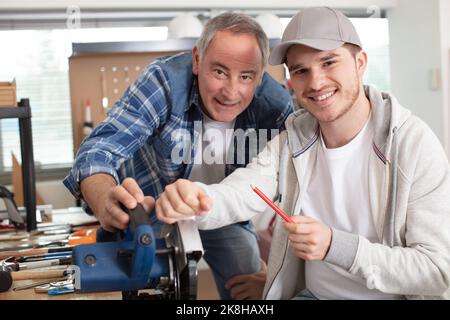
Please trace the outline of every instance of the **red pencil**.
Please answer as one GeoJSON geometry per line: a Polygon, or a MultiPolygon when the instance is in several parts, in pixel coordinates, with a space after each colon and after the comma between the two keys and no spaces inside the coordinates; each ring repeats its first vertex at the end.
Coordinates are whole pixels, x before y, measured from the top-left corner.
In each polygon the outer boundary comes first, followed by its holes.
{"type": "Polygon", "coordinates": [[[281,216],[284,220],[290,223],[294,223],[294,221],[283,211],[277,206],[260,190],[255,186],[251,185],[250,185],[254,192],[258,194],[271,208],[275,210],[275,212],[281,216]]]}

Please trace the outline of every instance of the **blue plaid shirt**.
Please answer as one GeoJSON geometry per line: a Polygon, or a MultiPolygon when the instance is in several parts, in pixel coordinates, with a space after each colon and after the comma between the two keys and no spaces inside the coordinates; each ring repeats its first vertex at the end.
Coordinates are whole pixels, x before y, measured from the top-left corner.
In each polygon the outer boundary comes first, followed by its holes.
{"type": "MultiPolygon", "coordinates": [[[[187,133],[188,139],[184,138],[184,151],[192,160],[198,139],[194,123],[202,120],[197,79],[192,73],[191,54],[186,53],[174,56],[161,58],[148,65],[141,75],[126,91],[110,111],[107,118],[95,128],[91,135],[84,140],[79,149],[73,167],[63,182],[75,197],[81,198],[79,183],[85,178],[98,173],[105,173],[113,176],[118,184],[128,176],[135,179],[145,194],[157,198],[167,185],[179,178],[188,178],[194,161],[173,162],[172,153],[179,143],[174,137],[176,132],[181,131],[187,133]]],[[[241,129],[247,132],[263,129],[282,129],[286,118],[292,111],[292,101],[287,91],[266,73],[262,82],[248,108],[236,118],[235,129],[241,129]]],[[[247,150],[244,155],[228,154],[234,161],[226,165],[226,176],[239,167],[245,166],[255,154],[247,150]]]]}

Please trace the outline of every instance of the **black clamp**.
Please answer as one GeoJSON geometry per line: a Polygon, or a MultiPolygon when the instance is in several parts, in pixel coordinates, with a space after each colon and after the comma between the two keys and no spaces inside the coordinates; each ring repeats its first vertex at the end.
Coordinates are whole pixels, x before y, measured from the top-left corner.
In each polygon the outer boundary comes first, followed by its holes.
{"type": "Polygon", "coordinates": [[[22,216],[21,216],[16,204],[14,200],[14,194],[11,192],[5,187],[1,185],[0,186],[0,198],[4,199],[5,204],[8,214],[11,225],[12,224],[18,229],[24,229],[25,227],[25,223],[22,216]]]}

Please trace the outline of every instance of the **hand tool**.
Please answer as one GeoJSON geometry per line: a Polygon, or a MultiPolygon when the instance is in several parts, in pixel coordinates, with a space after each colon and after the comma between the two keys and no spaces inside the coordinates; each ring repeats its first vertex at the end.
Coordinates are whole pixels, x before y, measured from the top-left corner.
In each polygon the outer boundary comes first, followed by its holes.
{"type": "Polygon", "coordinates": [[[69,235],[68,241],[69,245],[90,244],[96,243],[96,236],[97,228],[94,228],[90,229],[85,229],[77,231],[69,235]]]}
{"type": "Polygon", "coordinates": [[[35,261],[20,263],[16,261],[14,257],[11,257],[0,262],[0,270],[7,271],[15,271],[35,269],[40,268],[53,266],[60,265],[70,265],[72,260],[72,255],[62,257],[39,261],[35,261]]]}
{"type": "Polygon", "coordinates": [[[203,248],[195,221],[189,220],[179,222],[171,227],[167,235],[162,238],[155,238],[148,215],[140,204],[133,210],[127,211],[130,216],[130,223],[121,240],[113,241],[121,236],[117,233],[108,233],[100,227],[97,232],[97,244],[76,245],[73,250],[73,263],[79,267],[75,269],[75,290],[83,292],[122,291],[124,298],[173,299],[195,299],[197,290],[197,264],[203,253],[203,248]],[[156,289],[158,297],[139,295],[139,290],[156,289]],[[103,242],[106,238],[110,242],[103,242]]]}
{"type": "Polygon", "coordinates": [[[42,227],[38,225],[37,229],[30,232],[30,236],[45,235],[69,234],[72,230],[71,226],[66,224],[67,225],[58,225],[48,226],[42,227]]]}
{"type": "Polygon", "coordinates": [[[51,259],[60,258],[71,256],[71,251],[64,251],[60,252],[56,252],[44,254],[35,255],[23,256],[14,257],[14,261],[20,263],[38,261],[42,261],[51,259]]]}
{"type": "Polygon", "coordinates": [[[58,295],[62,294],[71,293],[75,291],[74,285],[73,283],[74,281],[72,276],[70,276],[66,279],[64,279],[60,281],[56,281],[48,283],[35,287],[35,292],[40,293],[46,293],[49,295],[58,295]]]}
{"type": "Polygon", "coordinates": [[[30,236],[28,233],[24,232],[15,232],[8,234],[4,234],[0,235],[0,241],[14,241],[23,240],[29,238],[30,236]]]}
{"type": "Polygon", "coordinates": [[[32,284],[21,285],[15,286],[11,289],[14,291],[19,291],[37,287],[40,286],[52,283],[53,282],[63,281],[67,279],[65,277],[63,278],[54,278],[40,281],[31,283],[32,284]]]}
{"type": "Polygon", "coordinates": [[[71,270],[69,271],[65,269],[62,270],[57,270],[35,271],[18,271],[16,272],[0,271],[0,292],[8,291],[14,281],[19,280],[24,280],[47,279],[51,279],[64,277],[73,272],[71,270]]]}
{"type": "Polygon", "coordinates": [[[73,283],[71,284],[67,284],[63,286],[58,287],[48,290],[47,294],[51,296],[64,294],[71,293],[75,292],[75,289],[73,283]]]}
{"type": "Polygon", "coordinates": [[[14,245],[4,246],[0,247],[0,253],[2,253],[8,251],[18,251],[27,249],[31,250],[32,249],[36,249],[53,247],[57,247],[66,246],[68,243],[68,239],[64,239],[66,240],[43,241],[35,241],[24,243],[23,244],[19,242],[19,243],[15,242],[14,245]]]}
{"type": "Polygon", "coordinates": [[[92,121],[91,107],[90,100],[91,99],[87,99],[85,104],[84,107],[84,121],[82,129],[83,135],[83,137],[86,137],[90,135],[94,129],[94,125],[92,121]]]}
{"type": "Polygon", "coordinates": [[[8,243],[7,245],[3,244],[0,247],[0,252],[15,251],[23,250],[27,249],[31,249],[35,247],[33,244],[29,243],[19,243],[16,242],[12,243],[8,243]]]}
{"type": "Polygon", "coordinates": [[[47,235],[25,239],[13,241],[0,241],[0,252],[7,251],[14,251],[18,250],[36,248],[40,248],[52,246],[63,246],[67,244],[68,240],[69,234],[62,234],[58,235],[47,235]]]}
{"type": "MultiPolygon", "coordinates": [[[[68,235],[59,238],[61,239],[54,238],[52,240],[51,238],[47,239],[40,239],[26,240],[10,242],[8,240],[7,244],[2,244],[0,247],[0,253],[7,251],[18,251],[28,249],[48,248],[51,247],[59,247],[68,245],[68,238],[67,240],[68,235]]],[[[55,237],[54,235],[50,237],[55,237]]]]}
{"type": "Polygon", "coordinates": [[[106,71],[105,67],[101,67],[100,69],[101,75],[101,86],[102,102],[102,106],[105,112],[108,110],[109,104],[108,98],[107,95],[107,88],[106,75],[106,71]]]}
{"type": "Polygon", "coordinates": [[[34,231],[42,231],[58,229],[65,228],[71,228],[71,224],[67,223],[59,223],[49,222],[45,222],[43,223],[39,223],[36,230],[34,231]]]}
{"type": "Polygon", "coordinates": [[[22,257],[45,254],[51,253],[62,252],[71,251],[73,247],[71,246],[67,246],[63,247],[48,248],[38,249],[19,250],[13,251],[6,251],[0,252],[0,260],[2,260],[12,256],[21,257],[22,257]]]}
{"type": "Polygon", "coordinates": [[[67,239],[70,234],[71,233],[66,233],[64,234],[49,235],[45,235],[33,237],[29,238],[31,239],[25,240],[28,242],[35,243],[48,242],[62,240],[67,240],[67,239]]]}
{"type": "Polygon", "coordinates": [[[14,229],[15,229],[15,226],[11,224],[0,224],[0,232],[9,232],[14,229]]]}

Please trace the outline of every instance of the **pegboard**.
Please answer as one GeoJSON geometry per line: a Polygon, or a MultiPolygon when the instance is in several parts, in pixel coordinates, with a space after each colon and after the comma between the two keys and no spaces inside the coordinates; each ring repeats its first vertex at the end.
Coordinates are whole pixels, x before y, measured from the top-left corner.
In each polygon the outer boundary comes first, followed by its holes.
{"type": "Polygon", "coordinates": [[[145,67],[156,58],[161,56],[174,54],[176,52],[160,52],[156,53],[130,53],[84,55],[71,57],[69,61],[70,92],[71,96],[72,124],[74,148],[74,155],[83,139],[83,125],[85,117],[85,105],[88,99],[91,106],[92,123],[96,126],[105,119],[106,113],[123,94],[126,89],[134,82],[145,67]]]}

